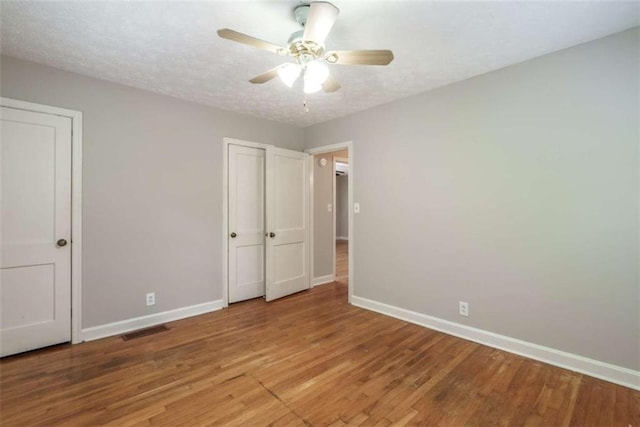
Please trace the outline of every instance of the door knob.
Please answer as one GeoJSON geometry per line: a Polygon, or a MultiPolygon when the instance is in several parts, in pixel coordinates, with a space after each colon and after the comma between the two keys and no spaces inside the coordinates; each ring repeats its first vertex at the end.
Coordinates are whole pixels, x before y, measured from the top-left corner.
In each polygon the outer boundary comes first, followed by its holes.
{"type": "Polygon", "coordinates": [[[231,238],[233,238],[237,237],[237,234],[234,232],[233,231],[230,235],[231,238]]]}
{"type": "Polygon", "coordinates": [[[269,235],[269,237],[273,238],[277,235],[273,232],[270,232],[269,235]]]}
{"type": "Polygon", "coordinates": [[[57,245],[60,247],[63,247],[67,245],[67,241],[64,239],[60,239],[57,241],[57,245]]]}

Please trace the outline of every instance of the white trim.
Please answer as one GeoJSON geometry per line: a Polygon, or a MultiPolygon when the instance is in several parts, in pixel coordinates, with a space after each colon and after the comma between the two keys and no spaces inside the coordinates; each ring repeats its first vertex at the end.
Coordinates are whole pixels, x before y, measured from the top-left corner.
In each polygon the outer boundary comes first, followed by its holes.
{"type": "Polygon", "coordinates": [[[331,273],[335,278],[336,272],[336,250],[335,239],[337,226],[336,221],[337,221],[336,210],[336,165],[335,156],[332,156],[331,166],[332,168],[332,177],[331,175],[332,183],[332,233],[333,239],[331,240],[333,243],[331,249],[332,254],[331,256],[332,264],[332,268],[331,273]]]}
{"type": "MultiPolygon", "coordinates": [[[[310,148],[304,151],[312,155],[332,152],[335,151],[340,151],[351,146],[352,141],[346,141],[337,143],[310,148]]],[[[351,157],[348,158],[351,160],[351,157]]]]}
{"type": "Polygon", "coordinates": [[[355,283],[354,274],[354,255],[355,251],[354,228],[354,216],[353,207],[355,202],[354,195],[354,146],[350,140],[348,143],[349,168],[348,181],[348,202],[349,206],[348,223],[348,238],[349,242],[348,249],[348,302],[351,303],[353,296],[355,283]]]}
{"type": "Polygon", "coordinates": [[[329,274],[331,275],[327,275],[318,277],[312,279],[312,287],[325,284],[334,282],[336,277],[335,274],[329,274]]]}
{"type": "Polygon", "coordinates": [[[81,326],[82,276],[82,159],[83,137],[83,119],[82,112],[46,105],[23,101],[4,97],[0,97],[0,105],[11,108],[66,117],[70,118],[72,122],[72,150],[71,227],[71,260],[71,340],[73,344],[81,342],[80,335],[81,326]]]}
{"type": "Polygon", "coordinates": [[[223,160],[222,175],[222,243],[223,249],[222,254],[223,260],[222,278],[223,290],[223,307],[228,307],[228,224],[228,146],[231,140],[230,138],[223,138],[222,151],[223,149],[222,158],[223,160]]]}
{"type": "Polygon", "coordinates": [[[263,149],[267,150],[267,147],[274,147],[273,145],[269,144],[255,142],[236,139],[227,137],[223,137],[223,141],[224,145],[234,144],[237,145],[254,148],[263,149]]]}
{"type": "Polygon", "coordinates": [[[312,288],[315,286],[314,282],[315,278],[313,277],[314,273],[314,208],[315,186],[314,184],[315,174],[314,170],[315,166],[315,160],[314,156],[310,154],[308,159],[309,179],[309,244],[308,248],[309,256],[309,265],[310,287],[312,288]]]}
{"type": "Polygon", "coordinates": [[[83,118],[81,112],[76,112],[72,117],[72,198],[72,267],[71,265],[72,276],[72,343],[80,343],[80,339],[82,307],[82,286],[81,282],[82,278],[82,203],[83,149],[83,118]]]}
{"type": "MultiPolygon", "coordinates": [[[[350,243],[348,249],[348,302],[351,303],[353,294],[354,284],[354,249],[355,245],[353,227],[353,205],[354,201],[353,197],[354,165],[354,148],[352,140],[339,143],[306,149],[305,152],[311,154],[310,161],[313,166],[313,155],[332,152],[347,149],[348,153],[349,166],[348,183],[348,200],[349,206],[348,225],[349,229],[348,231],[350,243]]],[[[313,247],[314,243],[313,234],[313,173],[312,176],[312,193],[310,198],[311,206],[311,213],[310,217],[312,230],[311,229],[310,262],[311,271],[313,274],[313,247]]]]}
{"type": "Polygon", "coordinates": [[[203,314],[219,310],[223,308],[223,300],[216,300],[209,302],[148,315],[88,328],[81,330],[81,337],[83,341],[90,341],[121,334],[152,326],[203,314]]]}
{"type": "Polygon", "coordinates": [[[640,391],[640,371],[636,371],[555,349],[464,325],[386,304],[358,296],[353,296],[352,301],[353,305],[445,333],[495,348],[584,374],[640,391]]]}

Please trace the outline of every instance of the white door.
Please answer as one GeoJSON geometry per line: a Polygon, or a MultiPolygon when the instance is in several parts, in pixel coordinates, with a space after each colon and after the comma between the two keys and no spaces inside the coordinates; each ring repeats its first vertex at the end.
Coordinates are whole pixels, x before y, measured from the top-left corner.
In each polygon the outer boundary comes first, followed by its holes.
{"type": "Polygon", "coordinates": [[[265,288],[264,271],[264,258],[265,254],[264,243],[264,208],[265,150],[234,145],[229,145],[228,156],[228,275],[229,300],[230,303],[263,296],[265,288]]]}
{"type": "Polygon", "coordinates": [[[70,341],[71,333],[71,118],[1,107],[0,122],[0,248],[0,357],[55,344],[70,341]]]}
{"type": "Polygon", "coordinates": [[[267,225],[266,252],[266,300],[270,301],[309,288],[309,198],[308,155],[304,153],[272,147],[267,147],[266,210],[267,225]]]}

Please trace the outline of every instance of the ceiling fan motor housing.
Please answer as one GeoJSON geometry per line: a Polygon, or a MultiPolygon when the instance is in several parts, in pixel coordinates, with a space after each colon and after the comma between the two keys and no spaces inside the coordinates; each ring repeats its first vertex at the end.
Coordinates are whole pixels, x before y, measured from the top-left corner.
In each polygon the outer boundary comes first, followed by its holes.
{"type": "Polygon", "coordinates": [[[301,65],[304,65],[310,61],[315,60],[313,59],[321,58],[324,52],[324,48],[323,46],[311,41],[305,41],[300,38],[297,38],[290,42],[288,47],[289,53],[292,57],[296,58],[301,65]]]}
{"type": "Polygon", "coordinates": [[[310,6],[309,4],[301,4],[294,9],[294,16],[297,22],[303,27],[306,25],[308,14],[309,14],[310,6]]]}

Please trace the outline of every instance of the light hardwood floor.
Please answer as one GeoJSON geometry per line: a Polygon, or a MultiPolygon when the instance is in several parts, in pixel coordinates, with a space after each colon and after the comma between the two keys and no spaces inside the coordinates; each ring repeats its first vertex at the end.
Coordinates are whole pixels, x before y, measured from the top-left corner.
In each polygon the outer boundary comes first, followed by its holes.
{"type": "Polygon", "coordinates": [[[344,281],[348,276],[348,241],[338,240],[336,243],[336,280],[344,281]]]}
{"type": "Polygon", "coordinates": [[[73,346],[66,345],[0,360],[0,421],[3,426],[60,425],[150,425],[185,426],[230,424],[251,426],[270,425],[444,425],[640,426],[640,396],[639,392],[457,338],[348,305],[346,301],[346,286],[338,281],[267,304],[261,299],[235,304],[228,309],[168,324],[170,331],[127,341],[115,337],[73,346]]]}

